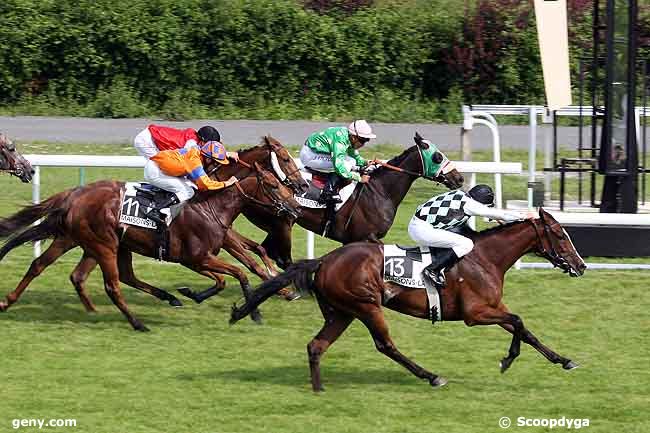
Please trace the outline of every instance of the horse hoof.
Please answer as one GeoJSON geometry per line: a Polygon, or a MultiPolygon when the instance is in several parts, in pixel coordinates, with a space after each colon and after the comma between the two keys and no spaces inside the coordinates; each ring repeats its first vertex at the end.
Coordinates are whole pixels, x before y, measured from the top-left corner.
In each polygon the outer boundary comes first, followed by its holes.
{"type": "Polygon", "coordinates": [[[5,312],[8,308],[9,306],[7,302],[0,302],[0,312],[5,312]]]}
{"type": "Polygon", "coordinates": [[[181,307],[183,306],[182,302],[178,299],[176,298],[172,298],[174,299],[169,300],[169,305],[176,308],[181,307]]]}
{"type": "Polygon", "coordinates": [[[294,291],[286,289],[284,289],[277,294],[284,299],[289,302],[297,300],[301,298],[300,294],[294,291]]]}
{"type": "Polygon", "coordinates": [[[504,358],[504,359],[500,361],[500,370],[502,374],[511,366],[512,362],[512,360],[507,359],[509,358],[504,358]]]}
{"type": "Polygon", "coordinates": [[[150,332],[150,329],[148,328],[144,325],[140,323],[136,323],[138,324],[133,325],[134,330],[141,332],[150,332]]]}
{"type": "Polygon", "coordinates": [[[435,388],[437,388],[445,386],[448,382],[448,380],[441,376],[437,376],[429,380],[431,386],[435,388]]]}
{"type": "Polygon", "coordinates": [[[262,317],[261,313],[257,310],[255,310],[250,314],[252,320],[259,325],[263,324],[262,323],[262,317]]]}
{"type": "Polygon", "coordinates": [[[568,370],[566,371],[572,370],[579,367],[579,364],[569,360],[568,362],[563,365],[563,369],[568,370]]]}

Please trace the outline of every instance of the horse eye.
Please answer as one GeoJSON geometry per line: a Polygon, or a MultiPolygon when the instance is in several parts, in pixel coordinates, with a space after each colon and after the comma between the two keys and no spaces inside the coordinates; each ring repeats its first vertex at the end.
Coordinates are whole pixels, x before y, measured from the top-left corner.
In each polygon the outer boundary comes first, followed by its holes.
{"type": "Polygon", "coordinates": [[[432,161],[437,164],[441,163],[444,159],[444,156],[439,152],[435,152],[432,156],[432,161]]]}

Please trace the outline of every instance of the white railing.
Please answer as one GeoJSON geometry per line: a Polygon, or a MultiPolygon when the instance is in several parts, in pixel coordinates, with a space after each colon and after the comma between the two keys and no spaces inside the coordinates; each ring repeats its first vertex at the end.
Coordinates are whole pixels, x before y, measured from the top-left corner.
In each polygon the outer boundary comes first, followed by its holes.
{"type": "MultiPolygon", "coordinates": [[[[35,171],[32,182],[32,202],[35,204],[40,202],[40,167],[103,167],[126,168],[143,168],[145,161],[141,156],[108,156],[86,155],[25,155],[32,165],[35,171]]],[[[511,162],[476,162],[460,161],[455,163],[459,172],[470,175],[470,187],[476,185],[476,173],[499,174],[521,174],[523,164],[511,162]]],[[[307,238],[307,252],[308,258],[314,258],[314,233],[308,231],[307,238]]],[[[40,243],[36,242],[34,246],[34,255],[39,256],[41,252],[40,243]]],[[[497,187],[500,192],[501,186],[500,179],[497,187]]]]}

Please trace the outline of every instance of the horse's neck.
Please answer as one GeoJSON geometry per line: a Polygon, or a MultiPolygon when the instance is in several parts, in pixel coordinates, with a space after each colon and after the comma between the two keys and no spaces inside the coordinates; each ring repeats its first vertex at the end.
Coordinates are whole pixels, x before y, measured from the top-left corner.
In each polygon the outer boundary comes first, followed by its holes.
{"type": "MultiPolygon", "coordinates": [[[[412,175],[391,170],[387,168],[383,168],[377,174],[372,176],[371,186],[377,186],[383,196],[391,201],[395,210],[396,210],[410,189],[417,177],[412,175]]],[[[421,163],[417,152],[412,152],[402,160],[397,166],[400,168],[415,172],[419,172],[422,170],[421,163]]]]}
{"type": "Polygon", "coordinates": [[[495,265],[502,270],[504,274],[518,260],[525,254],[529,252],[534,248],[536,241],[536,235],[535,230],[531,224],[527,222],[519,222],[508,226],[500,230],[496,230],[475,240],[476,244],[475,249],[485,251],[485,256],[495,265]]]}
{"type": "Polygon", "coordinates": [[[244,199],[234,185],[219,191],[209,192],[204,192],[205,196],[200,198],[196,201],[187,205],[199,211],[200,214],[208,217],[214,228],[221,228],[221,223],[228,228],[242,211],[244,206],[244,199]]]}

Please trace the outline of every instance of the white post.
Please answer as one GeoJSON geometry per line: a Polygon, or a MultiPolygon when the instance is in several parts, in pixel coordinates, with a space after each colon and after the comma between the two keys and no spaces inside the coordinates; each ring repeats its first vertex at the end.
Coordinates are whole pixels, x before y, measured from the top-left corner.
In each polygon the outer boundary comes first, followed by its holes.
{"type": "Polygon", "coordinates": [[[532,182],[535,182],[536,149],[536,138],[537,120],[536,107],[532,105],[529,109],[529,140],[530,144],[529,155],[529,175],[528,198],[528,205],[529,209],[533,209],[533,193],[532,182]]]}
{"type": "MultiPolygon", "coordinates": [[[[470,189],[474,187],[476,184],[476,173],[472,171],[470,178],[470,189]]],[[[469,218],[468,223],[470,227],[474,230],[476,230],[476,217],[473,216],[469,218]]]]}
{"type": "Polygon", "coordinates": [[[310,231],[307,231],[307,259],[314,259],[315,256],[314,251],[314,233],[310,231]]]}
{"type": "MultiPolygon", "coordinates": [[[[481,116],[486,118],[488,120],[477,118],[473,118],[473,123],[480,124],[487,126],[492,133],[493,139],[493,162],[500,163],[500,139],[496,120],[490,113],[478,112],[471,112],[475,116],[481,116]]],[[[495,184],[496,208],[502,208],[502,196],[501,173],[494,173],[495,184]]]]}
{"type": "MultiPolygon", "coordinates": [[[[34,205],[40,203],[40,166],[34,166],[34,172],[32,180],[32,201],[34,205]]],[[[41,253],[40,241],[34,242],[34,257],[39,257],[41,253]]],[[[34,225],[38,225],[40,222],[40,220],[34,223],[34,225]]]]}

